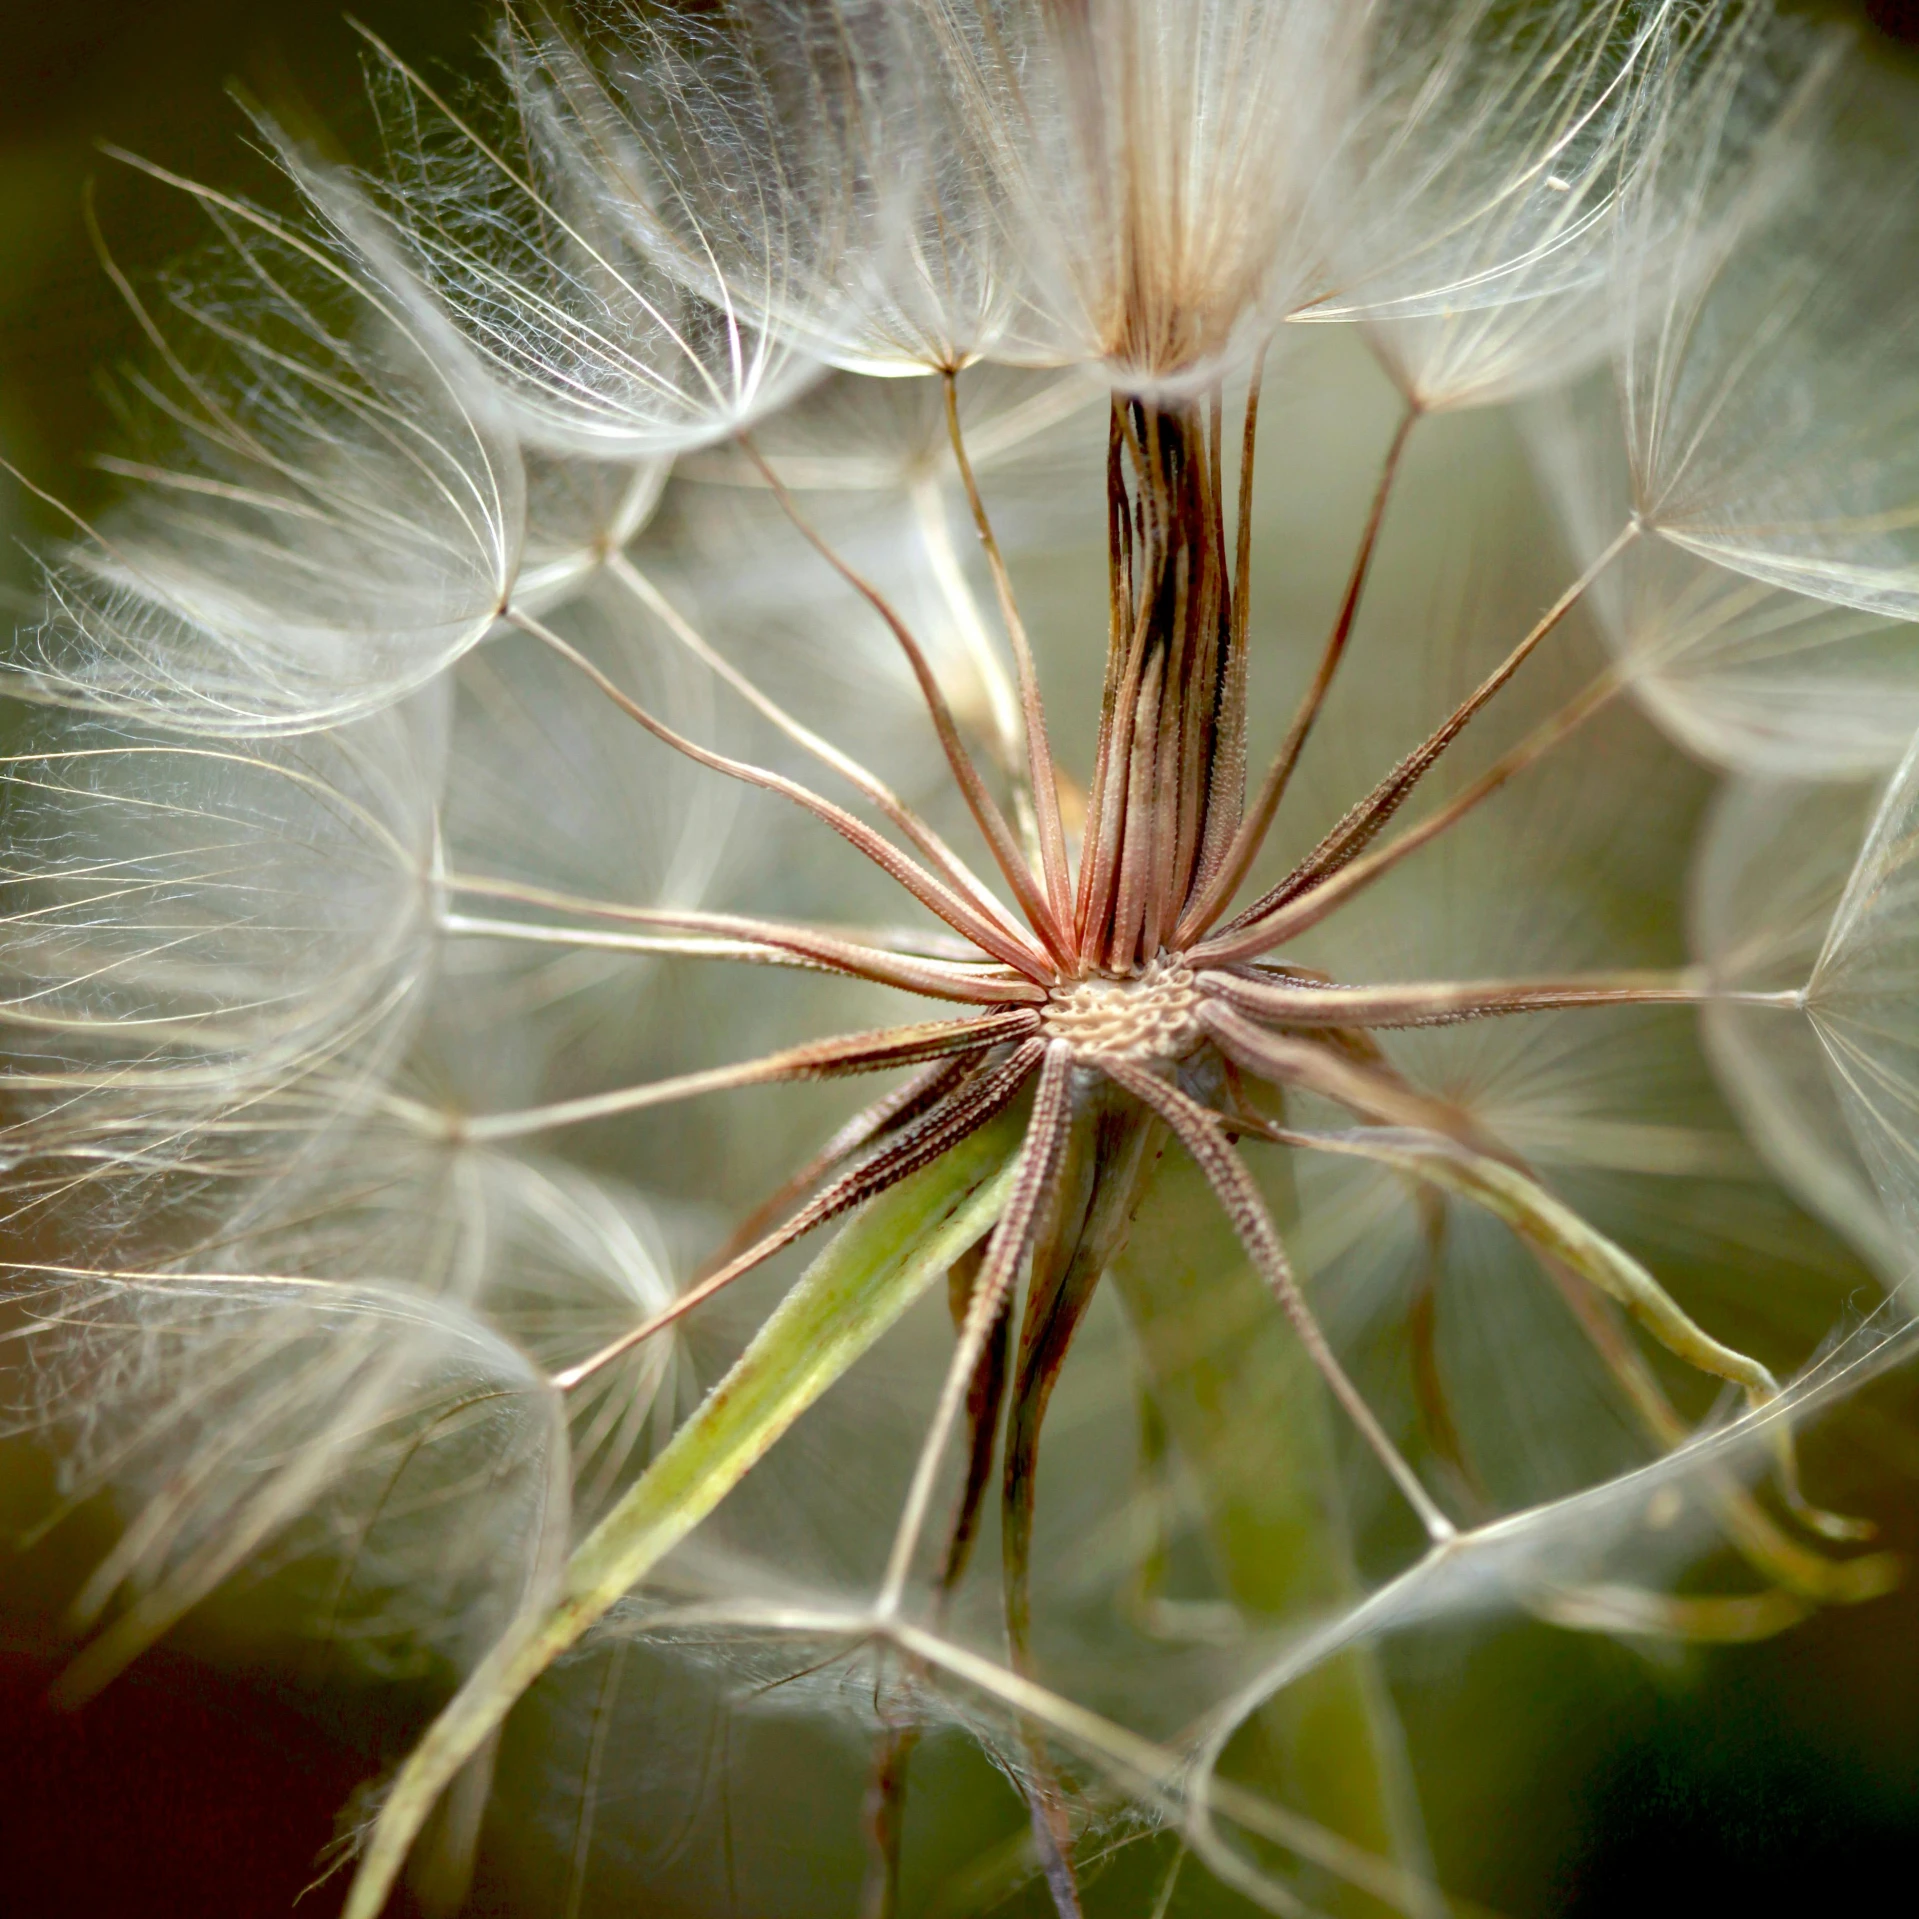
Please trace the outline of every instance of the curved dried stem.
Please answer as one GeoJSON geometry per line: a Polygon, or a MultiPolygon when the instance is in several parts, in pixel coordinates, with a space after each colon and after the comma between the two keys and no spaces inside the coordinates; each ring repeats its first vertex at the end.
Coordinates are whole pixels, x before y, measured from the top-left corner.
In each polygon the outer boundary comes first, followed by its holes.
{"type": "Polygon", "coordinates": [[[508,617],[585,674],[611,700],[657,738],[699,764],[794,801],[826,823],[936,915],[990,953],[1035,979],[1044,978],[1045,962],[1032,946],[984,916],[923,868],[846,811],[784,776],[703,748],[666,725],[621,689],[604,671],[548,627],[518,611],[508,617]]]}
{"type": "MultiPolygon", "coordinates": [[[[1036,1243],[1018,1339],[1014,1383],[1007,1416],[1001,1499],[1001,1585],[1006,1638],[1014,1669],[1030,1676],[1035,1670],[1031,1640],[1031,1565],[1041,1433],[1068,1351],[1097,1288],[1123,1245],[1164,1133],[1159,1124],[1132,1101],[1095,1082],[1078,1100],[1043,1232],[1036,1243]]],[[[1020,1723],[1028,1776],[1025,1783],[1034,1846],[1059,1915],[1078,1915],[1073,1823],[1041,1725],[1027,1718],[1020,1723]]]]}
{"type": "Polygon", "coordinates": [[[1041,870],[1055,922],[1062,930],[1072,925],[1073,897],[1057,781],[1035,663],[1008,572],[964,444],[955,376],[950,370],[942,375],[949,440],[992,577],[1016,667],[1028,764],[1027,771],[1035,811],[1041,870]]]}
{"type": "Polygon", "coordinates": [[[745,434],[739,442],[760,470],[787,518],[842,579],[874,609],[899,643],[917,682],[945,756],[963,796],[1001,872],[1042,943],[1056,962],[1065,964],[1070,952],[1066,930],[1055,921],[1049,902],[1041,892],[1004,815],[988,791],[965,746],[949,704],[920,645],[886,597],[843,559],[800,512],[788,489],[745,434]]]}
{"type": "Polygon", "coordinates": [[[970,896],[981,909],[1010,926],[1003,907],[981,880],[918,813],[870,770],[791,715],[713,647],[624,552],[614,551],[607,557],[606,568],[690,652],[780,731],[852,784],[925,855],[939,873],[970,896]]]}
{"type": "MultiPolygon", "coordinates": [[[[966,1463],[937,1577],[935,1614],[941,1613],[964,1574],[971,1555],[990,1479],[998,1427],[1009,1375],[1012,1300],[1006,1298],[984,1346],[966,1397],[967,1452],[966,1463]]],[[[956,1335],[963,1338],[974,1295],[978,1290],[989,1242],[982,1240],[949,1271],[949,1307],[956,1335]]]]}
{"type": "MultiPolygon", "coordinates": [[[[1387,504],[1411,430],[1421,416],[1418,407],[1406,407],[1389,446],[1368,513],[1342,602],[1316,669],[1254,803],[1240,823],[1216,873],[1183,916],[1176,940],[1186,946],[1203,935],[1228,905],[1257,858],[1346,651],[1369,574],[1387,504]]],[[[1236,584],[1235,623],[1242,619],[1239,601],[1244,595],[1243,579],[1236,584]]],[[[1245,569],[1245,502],[1242,498],[1242,577],[1245,569]]]]}
{"type": "Polygon", "coordinates": [[[966,1322],[920,1455],[874,1609],[881,1618],[891,1617],[898,1609],[930,1505],[939,1465],[985,1345],[1036,1233],[1068,1128],[1072,1056],[1064,1043],[1047,1045],[1031,1115],[1006,1205],[996,1226],[969,1305],[966,1322]]]}
{"type": "Polygon", "coordinates": [[[1252,1178],[1229,1143],[1221,1120],[1208,1108],[1144,1068],[1115,1056],[1099,1060],[1100,1070],[1165,1121],[1202,1170],[1249,1256],[1278,1301],[1318,1372],[1436,1543],[1456,1537],[1456,1529],[1423,1487],[1337,1359],[1295,1279],[1279,1233],[1252,1178]]]}
{"type": "Polygon", "coordinates": [[[904,1127],[881,1148],[818,1195],[788,1221],[716,1267],[657,1314],[617,1337],[585,1360],[553,1376],[551,1384],[568,1391],[676,1321],[810,1231],[884,1191],[929,1164],[1006,1109],[1044,1056],[1044,1042],[1029,1039],[999,1066],[980,1075],[904,1127]]]}

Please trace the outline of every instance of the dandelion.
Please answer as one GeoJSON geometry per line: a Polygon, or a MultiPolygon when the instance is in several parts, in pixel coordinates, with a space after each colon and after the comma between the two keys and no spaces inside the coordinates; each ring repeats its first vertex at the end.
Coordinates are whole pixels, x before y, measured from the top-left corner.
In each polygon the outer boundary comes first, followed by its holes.
{"type": "Polygon", "coordinates": [[[517,447],[484,424],[445,376],[429,341],[321,234],[303,233],[216,193],[195,192],[225,244],[208,262],[208,278],[170,290],[172,330],[142,304],[136,309],[157,350],[159,374],[138,384],[150,407],[152,450],[110,463],[141,484],[113,525],[88,530],[49,577],[46,616],[16,662],[41,698],[211,734],[308,729],[377,708],[431,679],[489,628],[507,598],[520,563],[525,488],[517,447]]]}
{"type": "Polygon", "coordinates": [[[550,1826],[555,1769],[585,1777],[561,1856],[567,1912],[647,1880],[594,1813],[613,1768],[666,1804],[648,1738],[717,1672],[868,1737],[845,1816],[866,1838],[864,1910],[900,1910],[907,1783],[929,1733],[963,1728],[1015,1782],[1026,1824],[1007,1863],[1071,1916],[1100,1857],[1158,1837],[1267,1910],[1435,1911],[1440,1897],[1378,1644],[1474,1610],[1518,1608],[1580,1631],[1731,1642],[1885,1592],[1899,1567],[1801,1485],[1794,1426],[1903,1354],[1915,1217],[1907,927],[1912,477],[1897,432],[1918,369],[1905,227],[1845,186],[1842,54],[1756,5],[1570,0],[1534,10],[1318,0],[740,0],[691,20],[603,8],[502,26],[492,112],[371,46],[386,157],[353,173],[266,129],[306,211],[289,220],[197,186],[226,260],[168,296],[212,356],[204,372],[128,283],[162,369],[136,386],[179,451],[120,463],[130,500],[49,567],[46,617],[18,641],[8,683],[39,735],[9,763],[8,1157],[39,1246],[14,1269],[34,1421],[69,1433],[70,1491],[122,1499],[126,1531],[75,1605],[77,1695],[236,1580],[382,1670],[430,1671],[447,1698],[362,1831],[349,1913],[374,1919],[408,1863],[430,1903],[458,1904],[493,1780],[550,1826]],[[1523,397],[1570,537],[1569,574],[1460,585],[1446,515],[1528,510],[1419,473],[1427,448],[1523,397]],[[1792,1225],[1760,1162],[1875,1261],[1892,1302],[1793,1380],[1766,1364],[1755,1297],[1792,1225]],[[1284,707],[1269,701],[1323,544],[1274,531],[1265,501],[1321,491],[1299,418],[1321,396],[1359,439],[1361,346],[1399,401],[1284,707]],[[1627,901],[1680,883],[1685,770],[1631,713],[1630,690],[1684,749],[1731,773],[1695,866],[1692,964],[1627,901]],[[1746,1568],[1724,1591],[1674,1587],[1716,1545],[1746,1568]],[[1730,1294],[1670,1281],[1705,1231],[1730,1294]],[[767,1277],[829,1225],[825,1248],[774,1298],[767,1277]],[[1589,609],[1612,651],[1594,674],[1578,630],[1589,609]],[[1742,1138],[1687,1037],[1697,1020],[1742,1138]]]}

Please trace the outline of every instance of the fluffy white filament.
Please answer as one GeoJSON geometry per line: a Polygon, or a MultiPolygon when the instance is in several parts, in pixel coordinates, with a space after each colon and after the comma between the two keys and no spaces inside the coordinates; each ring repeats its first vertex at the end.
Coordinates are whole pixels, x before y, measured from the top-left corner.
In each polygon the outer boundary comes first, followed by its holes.
{"type": "MultiPolygon", "coordinates": [[[[1207,603],[1261,689],[1299,679],[1341,601],[1329,662],[1352,640],[1254,886],[1299,863],[1353,910],[1305,908],[1282,955],[1209,920],[1238,966],[1231,993],[1307,993],[1330,979],[1627,979],[1620,1001],[1358,1036],[1269,1112],[1245,1096],[1230,1048],[1205,1054],[1218,1165],[1290,1149],[1298,1177],[1246,1172],[1237,1217],[1292,1308],[1323,1317],[1377,1451],[1430,1508],[1434,1541],[1411,1566],[1369,1480],[1342,1517],[1328,1585],[1269,1605],[1174,1588],[1213,1563],[1201,1511],[1164,1430],[1134,1426],[1143,1343],[1105,1287],[1049,1417],[1034,1621],[1009,1663],[998,1613],[959,1578],[910,1593],[887,1545],[909,1485],[929,1554],[951,1461],[920,1450],[953,1348],[936,1313],[919,1312],[812,1409],[571,1664],[532,1698],[558,1744],[589,1722],[581,1773],[746,1672],[773,1714],[946,1719],[1085,1834],[1170,1823],[1215,1874],[1278,1911],[1300,1910],[1292,1880],[1237,1842],[1251,1832],[1415,1916],[1431,1895],[1409,1871],[1224,1778],[1216,1761],[1247,1718],[1351,1648],[1513,1604],[1593,1631],[1756,1637],[1816,1605],[1871,1596],[1894,1575],[1883,1557],[1827,1560],[1750,1491],[1785,1410],[1838,1396],[1901,1337],[1884,1321],[1736,1426],[1666,1397],[1586,1253],[1685,1350],[1728,1352],[1656,1288],[1706,1238],[1743,1309],[1813,1245],[1772,1182],[1850,1240],[1898,1293],[1919,1249],[1919,243],[1909,105],[1756,0],[729,0],[717,13],[511,18],[494,41],[495,109],[374,47],[384,156],[338,169],[265,129],[304,209],[289,216],[188,186],[216,229],[214,248],[154,294],[123,281],[150,347],[123,499],[48,560],[42,607],[6,660],[0,1157],[20,1247],[5,1335],[25,1358],[20,1423],[67,1435],[65,1497],[111,1496],[123,1520],[76,1619],[75,1694],[101,1683],[196,1607],[264,1589],[290,1629],[391,1675],[468,1672],[558,1592],[567,1552],[655,1456],[764,1319],[771,1281],[714,1292],[741,1219],[835,1131],[847,1164],[897,1138],[847,1116],[871,1098],[931,1110],[949,1023],[889,1054],[925,1080],[789,1085],[846,1060],[803,1054],[818,1035],[896,1020],[897,988],[995,1008],[1012,1046],[1054,1009],[1045,910],[1070,920],[1105,648],[1173,497],[1111,478],[1211,446],[1186,496],[1222,556],[1236,475],[1256,451],[1270,491],[1207,603]],[[1433,842],[1417,863],[1342,812],[1534,627],[1523,669],[1406,816],[1433,842]],[[1527,401],[1567,564],[1498,468],[1496,420],[1412,422],[1527,401]],[[1370,514],[1311,432],[1317,405],[1342,449],[1368,432],[1363,379],[1401,411],[1370,514]],[[1719,1600],[1665,1590],[1716,1537],[1763,1588],[1719,1600]],[[1048,795],[1022,677],[1030,633],[1065,775],[1048,795]],[[1282,337],[1288,400],[1220,433],[1282,337]],[[1453,590],[1463,523],[1503,529],[1475,598],[1453,590]],[[1645,906],[1689,888],[1695,966],[1645,906]],[[1730,775],[1695,848],[1693,760],[1730,775]],[[629,1644],[658,1682],[616,1716],[629,1644]],[[1512,1198],[1536,1178],[1572,1250],[1512,1198]]],[[[1266,1291],[1194,1293],[1190,1345],[1210,1363],[1280,1327],[1266,1291]]],[[[992,1277],[1010,1303],[1013,1365],[1045,1336],[1012,1232],[992,1277]]],[[[1360,1485],[1294,1374],[1274,1426],[1360,1485]]],[[[1090,1069],[1054,1035],[1049,1118],[1090,1069]]],[[[691,1789],[635,1751],[649,1808],[691,1789]]],[[[1247,1278],[1220,1217],[1206,1276],[1247,1278]]]]}

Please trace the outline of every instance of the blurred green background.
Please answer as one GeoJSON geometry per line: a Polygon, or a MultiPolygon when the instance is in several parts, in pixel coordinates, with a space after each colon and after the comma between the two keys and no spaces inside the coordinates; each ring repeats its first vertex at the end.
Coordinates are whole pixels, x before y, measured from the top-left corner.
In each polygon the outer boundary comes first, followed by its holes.
{"type": "MultiPolygon", "coordinates": [[[[1895,1890],[1919,1855],[1919,1595],[1910,1589],[1860,1613],[1822,1616],[1773,1644],[1661,1662],[1600,1641],[1583,1642],[1586,1683],[1568,1692],[1563,1639],[1544,1628],[1507,1629],[1483,1648],[1514,1714],[1541,1718],[1531,1737],[1489,1737],[1494,1764],[1474,1774],[1470,1726],[1455,1729],[1461,1777],[1434,1783],[1449,1818],[1478,1821],[1476,1897],[1516,1914],[1898,1912],[1911,1902],[1895,1890]]],[[[0,0],[0,453],[42,488],[83,506],[98,490],[85,456],[111,434],[111,398],[100,374],[135,344],[133,323],[100,270],[84,211],[89,191],[113,253],[133,269],[157,267],[200,237],[196,212],[100,153],[104,141],[225,186],[262,186],[268,173],[227,90],[234,83],[285,115],[353,142],[361,119],[358,45],[333,0],[0,0]]],[[[57,1715],[42,1702],[50,1655],[37,1634],[34,1580],[0,1559],[0,1713],[0,1912],[22,1919],[93,1913],[235,1919],[289,1911],[350,1790],[405,1729],[407,1702],[274,1697],[177,1652],[151,1658],[80,1716],[57,1715]]],[[[1878,1391],[1826,1447],[1829,1503],[1877,1514],[1898,1546],[1919,1557],[1919,1389],[1896,1382],[1878,1391]]],[[[487,0],[361,0],[358,16],[415,60],[473,69],[487,0]]],[[[33,536],[58,532],[58,519],[0,475],[0,515],[33,536]]],[[[1889,35],[1919,41],[1916,0],[1882,0],[1869,10],[1889,35]]],[[[21,592],[28,569],[10,540],[0,578],[21,592]]],[[[1448,1687],[1437,1681],[1417,1712],[1445,1719],[1448,1687]]],[[[338,1882],[304,1899],[302,1915],[333,1910],[338,1882]]],[[[1462,1668],[1456,1697],[1484,1702],[1488,1690],[1462,1668]]]]}

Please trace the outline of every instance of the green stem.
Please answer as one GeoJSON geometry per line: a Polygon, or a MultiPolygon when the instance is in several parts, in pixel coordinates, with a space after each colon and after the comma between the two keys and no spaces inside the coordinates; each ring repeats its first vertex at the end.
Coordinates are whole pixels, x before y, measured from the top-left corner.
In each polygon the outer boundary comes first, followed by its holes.
{"type": "MultiPolygon", "coordinates": [[[[1350,1604],[1359,1594],[1327,1402],[1314,1367],[1239,1246],[1192,1161],[1174,1151],[1163,1156],[1147,1184],[1130,1240],[1112,1270],[1139,1348],[1155,1413],[1204,1503],[1208,1540],[1223,1587],[1251,1622],[1300,1621],[1350,1604]]],[[[1423,1828],[1396,1713],[1373,1655],[1362,1647],[1318,1667],[1264,1705],[1235,1741],[1229,1756],[1234,1776],[1364,1849],[1424,1876],[1431,1874],[1423,1828]]],[[[1379,1919],[1390,1910],[1369,1894],[1317,1873],[1298,1888],[1314,1907],[1345,1919],[1379,1919]]]]}
{"type": "Polygon", "coordinates": [[[1004,1205],[1024,1115],[1017,1109],[950,1150],[941,1160],[868,1205],[808,1269],[736,1362],[622,1500],[574,1551],[548,1610],[526,1615],[486,1655],[407,1759],[388,1794],[348,1898],[343,1919],[377,1919],[421,1828],[464,1765],[499,1728],[520,1696],[709,1514],[777,1440],[993,1222],[1004,1205]]]}

